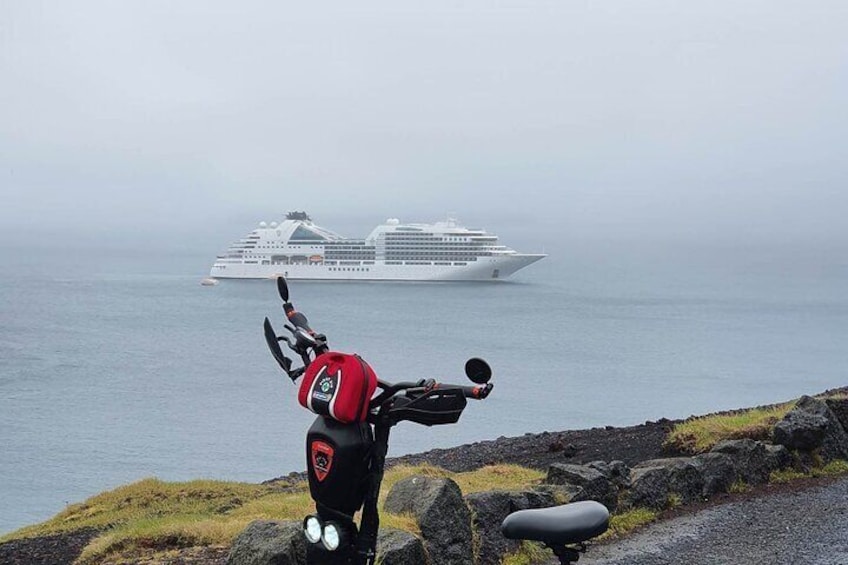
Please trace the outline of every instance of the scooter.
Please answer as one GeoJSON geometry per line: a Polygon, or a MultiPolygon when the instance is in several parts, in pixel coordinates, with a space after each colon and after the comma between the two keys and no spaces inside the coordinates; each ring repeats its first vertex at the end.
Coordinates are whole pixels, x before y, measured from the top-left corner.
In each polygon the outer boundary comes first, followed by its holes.
{"type": "MultiPolygon", "coordinates": [[[[287,320],[285,327],[291,336],[278,336],[267,317],[264,321],[265,339],[274,359],[294,383],[301,379],[298,398],[301,404],[318,415],[307,434],[306,448],[308,484],[317,512],[304,518],[303,529],[307,542],[307,563],[311,565],[374,565],[379,524],[378,498],[383,478],[391,428],[404,420],[428,426],[457,423],[467,404],[467,399],[484,400],[493,390],[491,367],[481,358],[470,358],[465,365],[465,373],[475,386],[438,383],[433,379],[393,383],[380,380],[368,364],[358,356],[330,351],[326,336],[311,329],[306,316],[295,309],[289,299],[288,285],[283,277],[277,277],[277,286],[287,320]],[[303,366],[294,367],[294,362],[283,353],[281,342],[300,357],[303,366]],[[361,508],[361,517],[358,525],[353,517],[361,508]]],[[[553,550],[562,563],[575,563],[585,548],[584,542],[603,533],[608,527],[609,513],[603,505],[591,500],[551,508],[523,510],[509,514],[502,524],[502,533],[508,538],[540,541],[553,550]]]]}

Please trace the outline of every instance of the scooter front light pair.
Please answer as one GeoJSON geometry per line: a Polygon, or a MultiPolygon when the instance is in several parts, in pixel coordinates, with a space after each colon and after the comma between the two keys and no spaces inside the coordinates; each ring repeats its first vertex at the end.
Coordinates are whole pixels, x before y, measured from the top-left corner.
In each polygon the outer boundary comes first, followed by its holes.
{"type": "Polygon", "coordinates": [[[323,525],[318,516],[310,515],[305,518],[304,523],[304,534],[307,540],[312,544],[316,544],[320,541],[328,551],[336,551],[341,545],[344,538],[344,530],[337,522],[330,521],[323,525]]]}

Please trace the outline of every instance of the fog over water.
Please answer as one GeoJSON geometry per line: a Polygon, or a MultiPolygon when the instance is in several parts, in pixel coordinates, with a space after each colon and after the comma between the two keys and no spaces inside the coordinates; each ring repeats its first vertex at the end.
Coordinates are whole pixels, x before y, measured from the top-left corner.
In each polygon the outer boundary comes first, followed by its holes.
{"type": "Polygon", "coordinates": [[[550,254],[505,285],[299,285],[297,301],[340,348],[365,353],[385,375],[451,373],[469,353],[487,356],[496,368],[498,393],[451,428],[398,431],[395,453],[544,429],[622,424],[774,401],[845,384],[848,361],[848,65],[848,4],[836,1],[664,2],[517,1],[305,3],[283,2],[53,2],[0,0],[0,354],[0,533],[52,515],[66,503],[150,474],[176,481],[200,476],[257,481],[302,467],[299,441],[311,416],[296,406],[290,386],[284,390],[259,333],[261,318],[279,306],[268,282],[226,281],[214,288],[199,287],[216,253],[263,221],[279,221],[288,210],[306,210],[320,224],[351,237],[363,237],[384,218],[431,222],[452,215],[468,226],[488,229],[517,250],[550,254]]]}
{"type": "Polygon", "coordinates": [[[100,239],[156,237],[175,242],[195,234],[223,236],[218,247],[260,219],[271,220],[290,209],[302,209],[354,236],[387,216],[424,220],[454,213],[469,223],[489,227],[517,218],[566,237],[643,238],[696,241],[732,240],[833,242],[846,240],[848,100],[848,6],[839,1],[643,2],[376,2],[307,4],[290,2],[3,2],[0,12],[0,186],[4,195],[0,216],[4,240],[25,232],[27,242],[72,231],[100,239]]]}

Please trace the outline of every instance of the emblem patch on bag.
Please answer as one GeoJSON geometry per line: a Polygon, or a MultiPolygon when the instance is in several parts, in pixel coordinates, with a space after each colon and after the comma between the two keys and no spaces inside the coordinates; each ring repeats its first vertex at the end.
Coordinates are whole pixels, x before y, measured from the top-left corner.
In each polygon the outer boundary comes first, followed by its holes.
{"type": "Polygon", "coordinates": [[[311,458],[312,468],[318,481],[321,482],[326,478],[332,468],[334,452],[334,448],[330,445],[322,441],[313,441],[311,445],[311,458]]]}
{"type": "Polygon", "coordinates": [[[309,400],[309,406],[314,412],[332,415],[333,401],[338,389],[341,378],[341,371],[339,370],[334,374],[330,374],[326,366],[321,368],[313,383],[309,400]]]}

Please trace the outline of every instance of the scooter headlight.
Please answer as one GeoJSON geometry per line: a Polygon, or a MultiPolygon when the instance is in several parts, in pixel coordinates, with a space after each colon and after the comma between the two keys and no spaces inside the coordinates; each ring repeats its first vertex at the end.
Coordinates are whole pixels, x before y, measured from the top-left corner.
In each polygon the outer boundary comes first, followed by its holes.
{"type": "Polygon", "coordinates": [[[303,526],[304,530],[304,534],[308,542],[315,544],[322,540],[322,525],[318,517],[313,515],[305,517],[303,526]]]}
{"type": "Polygon", "coordinates": [[[330,551],[336,551],[340,546],[344,537],[344,531],[340,525],[334,522],[329,522],[324,525],[323,532],[321,539],[325,548],[330,551]]]}

